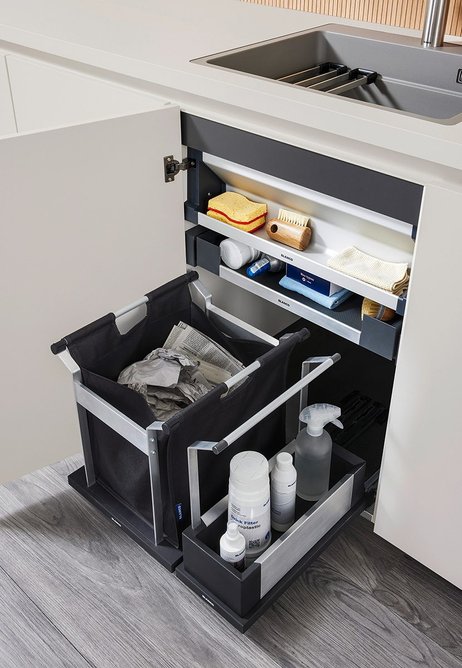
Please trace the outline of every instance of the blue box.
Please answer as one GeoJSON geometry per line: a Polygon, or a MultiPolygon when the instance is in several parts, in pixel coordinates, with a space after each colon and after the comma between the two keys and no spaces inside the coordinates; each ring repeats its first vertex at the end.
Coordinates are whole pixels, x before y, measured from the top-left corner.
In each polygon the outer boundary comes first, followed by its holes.
{"type": "Polygon", "coordinates": [[[331,296],[342,289],[341,286],[334,284],[311,273],[300,269],[291,265],[287,265],[286,272],[287,277],[297,281],[315,291],[327,296],[331,296]]]}

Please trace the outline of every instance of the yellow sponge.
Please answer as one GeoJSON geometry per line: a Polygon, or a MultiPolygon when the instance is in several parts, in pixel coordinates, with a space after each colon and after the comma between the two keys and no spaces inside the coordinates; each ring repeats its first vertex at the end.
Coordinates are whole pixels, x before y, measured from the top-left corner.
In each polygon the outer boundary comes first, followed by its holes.
{"type": "Polygon", "coordinates": [[[252,232],[264,226],[266,222],[267,208],[267,204],[253,202],[241,194],[233,192],[226,192],[209,200],[208,205],[207,215],[237,228],[252,232]]]}

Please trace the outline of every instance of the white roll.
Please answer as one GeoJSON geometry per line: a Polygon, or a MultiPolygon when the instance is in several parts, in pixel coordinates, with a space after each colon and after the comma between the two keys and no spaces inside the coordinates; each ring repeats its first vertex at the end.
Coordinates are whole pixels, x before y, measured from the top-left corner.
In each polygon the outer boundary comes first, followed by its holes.
{"type": "Polygon", "coordinates": [[[260,255],[260,251],[252,248],[240,242],[228,238],[223,240],[220,244],[220,255],[223,262],[231,269],[238,270],[247,264],[256,260],[260,255]]]}

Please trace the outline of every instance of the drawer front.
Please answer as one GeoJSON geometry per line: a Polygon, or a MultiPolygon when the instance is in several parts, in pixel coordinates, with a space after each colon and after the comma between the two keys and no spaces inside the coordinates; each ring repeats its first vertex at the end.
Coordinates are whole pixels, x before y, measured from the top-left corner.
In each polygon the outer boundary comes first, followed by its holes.
{"type": "Polygon", "coordinates": [[[364,468],[359,468],[356,472],[348,476],[341,481],[327,494],[326,498],[318,503],[269,548],[257,560],[261,567],[260,576],[260,593],[261,599],[294,567],[301,558],[315,546],[317,542],[331,530],[335,525],[353,506],[355,482],[364,478],[364,468]]]}

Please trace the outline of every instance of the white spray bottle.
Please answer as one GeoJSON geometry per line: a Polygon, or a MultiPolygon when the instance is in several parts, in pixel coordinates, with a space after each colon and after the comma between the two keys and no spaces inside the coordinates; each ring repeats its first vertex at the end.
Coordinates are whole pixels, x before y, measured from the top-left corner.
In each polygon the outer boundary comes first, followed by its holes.
{"type": "Polygon", "coordinates": [[[342,429],[342,423],[337,419],[341,414],[341,408],[328,404],[314,404],[304,409],[300,414],[299,418],[301,422],[306,423],[307,426],[300,431],[296,439],[295,458],[295,467],[297,471],[297,495],[303,499],[311,501],[316,501],[328,490],[329,486],[332,445],[332,440],[328,432],[323,429],[326,424],[331,423],[342,429]]]}

